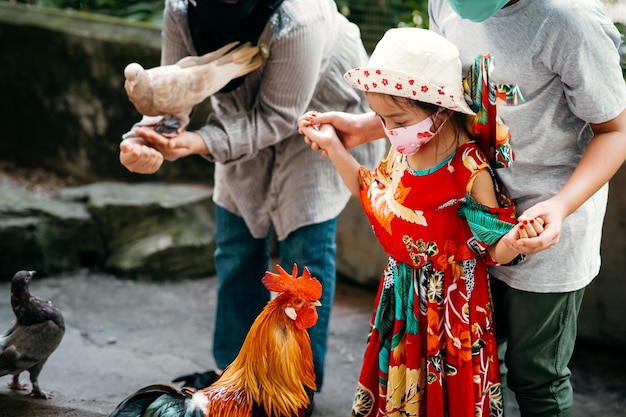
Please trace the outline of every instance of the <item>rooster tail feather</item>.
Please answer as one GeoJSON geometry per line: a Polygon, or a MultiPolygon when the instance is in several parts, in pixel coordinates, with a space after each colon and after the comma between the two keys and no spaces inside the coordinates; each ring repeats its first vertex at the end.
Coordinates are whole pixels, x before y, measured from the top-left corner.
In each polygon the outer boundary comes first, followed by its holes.
{"type": "Polygon", "coordinates": [[[207,417],[206,412],[207,398],[200,392],[194,393],[185,389],[181,391],[171,385],[157,384],[142,388],[122,401],[108,417],[207,417]]]}

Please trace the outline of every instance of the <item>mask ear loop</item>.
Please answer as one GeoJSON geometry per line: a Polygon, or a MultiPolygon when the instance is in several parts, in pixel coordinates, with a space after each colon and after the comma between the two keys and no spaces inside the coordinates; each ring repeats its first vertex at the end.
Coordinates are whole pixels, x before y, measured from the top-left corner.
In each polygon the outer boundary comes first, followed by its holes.
{"type": "Polygon", "coordinates": [[[382,126],[386,129],[386,125],[382,117],[378,114],[376,114],[376,116],[379,120],[382,126]]]}
{"type": "MultiPolygon", "coordinates": [[[[442,121],[441,124],[437,127],[433,133],[433,135],[437,135],[440,131],[445,123],[452,117],[451,113],[447,118],[442,121]]],[[[445,110],[444,109],[440,107],[431,117],[434,125],[434,123],[439,115],[441,113],[445,110]]]]}
{"type": "MultiPolygon", "coordinates": [[[[452,117],[452,113],[450,113],[447,118],[443,120],[439,126],[437,127],[433,133],[433,135],[437,135],[441,130],[445,123],[452,117]]],[[[432,115],[433,119],[433,125],[440,113],[441,113],[445,110],[442,106],[432,115]]],[[[438,144],[439,146],[438,140],[435,144],[436,148],[436,153],[438,153],[438,144]]]]}

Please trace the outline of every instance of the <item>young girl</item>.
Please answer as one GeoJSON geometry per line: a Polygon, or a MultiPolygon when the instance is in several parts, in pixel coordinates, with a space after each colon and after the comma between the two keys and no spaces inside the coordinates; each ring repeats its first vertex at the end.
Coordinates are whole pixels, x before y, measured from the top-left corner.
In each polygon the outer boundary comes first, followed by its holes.
{"type": "Polygon", "coordinates": [[[353,87],[365,91],[370,107],[379,117],[383,131],[392,143],[390,153],[373,172],[361,166],[346,150],[332,126],[316,123],[316,113],[310,112],[300,117],[299,128],[313,148],[328,156],[353,194],[359,197],[376,235],[390,257],[378,291],[372,325],[352,412],[353,416],[410,416],[467,417],[504,415],[487,271],[487,264],[510,263],[520,255],[499,242],[506,233],[515,238],[535,236],[543,230],[540,220],[515,225],[514,205],[497,193],[489,164],[483,153],[464,128],[467,115],[473,115],[463,97],[461,65],[456,47],[439,35],[421,28],[390,29],[376,47],[366,68],[356,68],[346,73],[345,78],[353,87]]]}

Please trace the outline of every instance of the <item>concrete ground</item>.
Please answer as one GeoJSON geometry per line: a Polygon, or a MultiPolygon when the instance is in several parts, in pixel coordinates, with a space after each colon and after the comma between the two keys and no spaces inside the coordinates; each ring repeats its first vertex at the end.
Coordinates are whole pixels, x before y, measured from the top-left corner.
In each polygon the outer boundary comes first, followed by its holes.
{"type": "MultiPolygon", "coordinates": [[[[9,376],[0,378],[0,417],[106,417],[122,399],[139,388],[154,383],[167,383],[175,376],[214,367],[210,353],[214,312],[216,279],[212,278],[157,283],[118,279],[107,275],[73,273],[69,275],[32,280],[31,291],[33,295],[50,299],[63,311],[67,326],[65,338],[44,368],[40,377],[40,386],[54,395],[50,400],[35,399],[8,389],[9,376]]],[[[349,415],[356,380],[358,376],[374,295],[371,291],[341,282],[338,286],[332,318],[325,385],[322,392],[316,395],[316,417],[337,417],[349,415]]],[[[571,366],[574,376],[577,417],[626,416],[626,357],[623,352],[611,351],[580,343],[571,366]]],[[[0,332],[7,328],[13,319],[9,301],[10,284],[4,281],[0,286],[0,332]]],[[[520,416],[512,404],[507,417],[520,416]]],[[[28,380],[25,373],[21,380],[28,380]]]]}

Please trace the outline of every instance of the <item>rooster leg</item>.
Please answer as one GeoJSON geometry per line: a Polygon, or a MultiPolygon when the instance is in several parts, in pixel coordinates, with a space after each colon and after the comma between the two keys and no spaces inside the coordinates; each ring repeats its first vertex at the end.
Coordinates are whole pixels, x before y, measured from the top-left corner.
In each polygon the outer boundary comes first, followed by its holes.
{"type": "Polygon", "coordinates": [[[12,380],[8,385],[11,390],[15,390],[22,391],[27,389],[27,385],[25,384],[20,384],[19,381],[19,374],[13,376],[12,380]]]}

